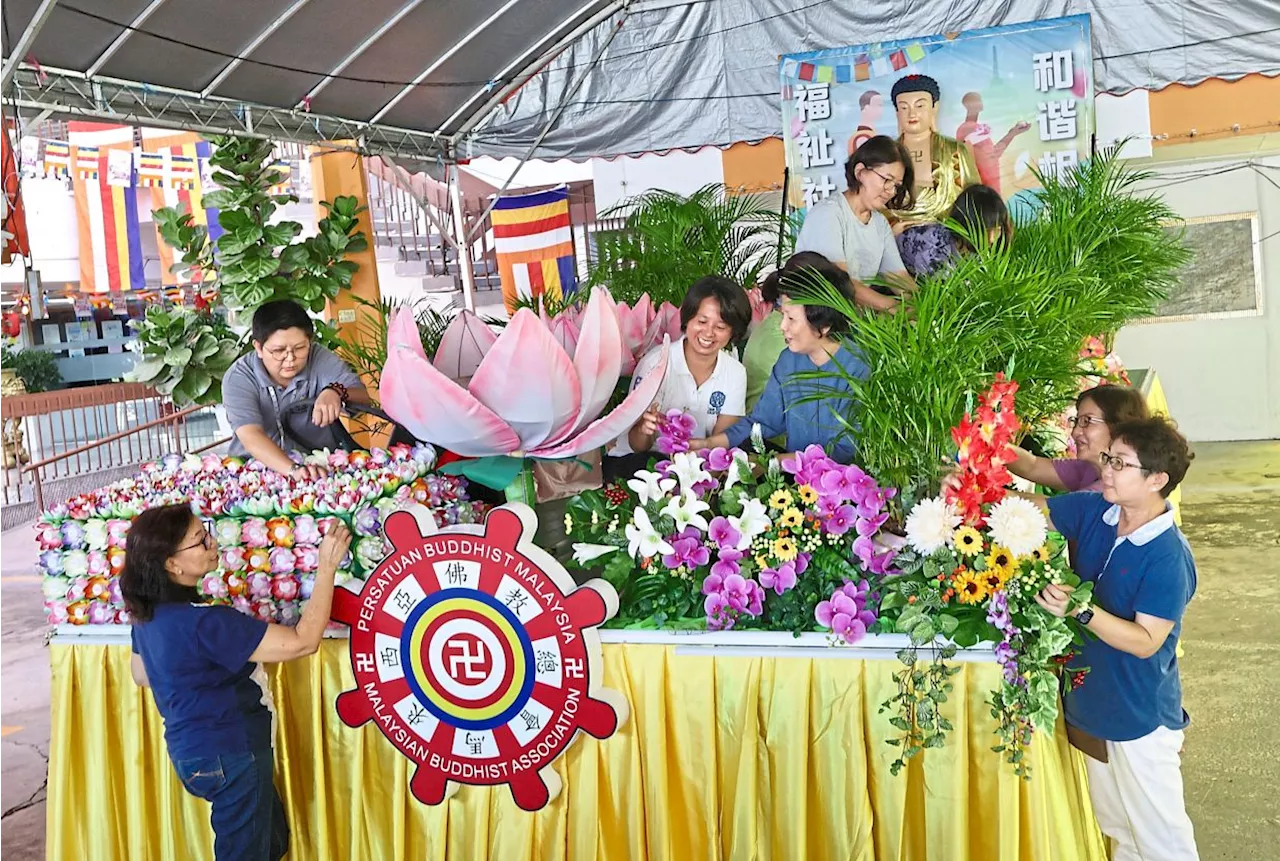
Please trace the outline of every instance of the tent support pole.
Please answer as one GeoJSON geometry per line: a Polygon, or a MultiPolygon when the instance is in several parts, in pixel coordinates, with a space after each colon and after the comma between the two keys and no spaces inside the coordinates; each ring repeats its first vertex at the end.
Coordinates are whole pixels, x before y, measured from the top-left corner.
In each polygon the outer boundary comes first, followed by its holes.
{"type": "MultiPolygon", "coordinates": [[[[460,167],[455,163],[449,165],[449,189],[454,218],[455,240],[465,308],[474,313],[476,308],[475,299],[475,279],[471,256],[470,238],[467,233],[460,183],[460,167]]],[[[481,225],[489,210],[478,220],[481,225]]]]}

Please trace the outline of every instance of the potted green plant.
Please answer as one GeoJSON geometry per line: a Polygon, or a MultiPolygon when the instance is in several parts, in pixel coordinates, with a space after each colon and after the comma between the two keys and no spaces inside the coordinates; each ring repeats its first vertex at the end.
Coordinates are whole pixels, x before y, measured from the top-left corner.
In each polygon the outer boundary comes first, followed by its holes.
{"type": "Polygon", "coordinates": [[[35,393],[48,391],[61,387],[63,380],[58,368],[56,358],[52,352],[29,348],[25,349],[20,348],[14,343],[5,343],[3,347],[3,356],[2,363],[6,394],[21,393],[14,389],[15,381],[26,393],[35,393]]]}
{"type": "Polygon", "coordinates": [[[132,324],[139,334],[133,348],[138,354],[137,362],[126,379],[143,383],[172,398],[175,406],[182,407],[194,404],[221,404],[221,378],[242,351],[241,341],[220,316],[181,307],[169,309],[150,307],[143,319],[132,324]]]}

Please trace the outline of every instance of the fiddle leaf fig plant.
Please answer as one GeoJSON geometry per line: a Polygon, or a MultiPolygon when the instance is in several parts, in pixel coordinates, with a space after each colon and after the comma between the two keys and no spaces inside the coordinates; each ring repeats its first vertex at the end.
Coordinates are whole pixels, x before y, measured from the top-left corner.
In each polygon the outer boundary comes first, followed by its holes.
{"type": "Polygon", "coordinates": [[[242,352],[242,342],[219,316],[182,307],[167,309],[154,306],[148,309],[144,319],[131,322],[139,336],[133,347],[138,353],[136,364],[125,379],[149,385],[161,394],[170,396],[176,406],[183,407],[194,404],[216,404],[222,401],[221,386],[223,375],[242,352]]]}
{"type": "Polygon", "coordinates": [[[215,150],[210,157],[213,181],[221,187],[203,196],[205,206],[219,210],[218,223],[224,232],[212,242],[207,227],[197,224],[191,213],[174,207],[157,210],[154,216],[164,241],[182,255],[174,271],[200,271],[203,289],[216,288],[225,307],[249,315],[266,301],[291,299],[317,314],[350,283],[359,265],[344,258],[369,247],[367,237],[357,229],[359,216],[364,210],[355,197],[341,196],[321,204],[328,214],[319,223],[316,235],[299,239],[303,227],[296,221],[272,221],[280,206],[298,200],[293,194],[270,194],[271,187],[283,178],[270,164],[273,143],[264,140],[226,136],[210,138],[215,150]]]}

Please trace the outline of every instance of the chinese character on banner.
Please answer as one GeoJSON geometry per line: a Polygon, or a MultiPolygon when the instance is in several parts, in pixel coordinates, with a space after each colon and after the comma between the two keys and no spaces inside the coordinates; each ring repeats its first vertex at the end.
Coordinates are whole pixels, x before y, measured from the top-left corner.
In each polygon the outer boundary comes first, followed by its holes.
{"type": "Polygon", "coordinates": [[[1069,149],[1056,152],[1048,152],[1038,160],[1038,167],[1041,174],[1046,177],[1060,177],[1070,172],[1078,164],[1078,152],[1069,149]]]}
{"type": "Polygon", "coordinates": [[[824,128],[819,128],[815,137],[807,131],[797,138],[802,168],[806,169],[834,165],[836,160],[832,152],[833,139],[824,128]]]}
{"type": "Polygon", "coordinates": [[[1040,141],[1070,140],[1077,138],[1077,116],[1075,99],[1038,103],[1040,141]]]}
{"type": "Polygon", "coordinates": [[[830,119],[831,115],[829,88],[828,84],[823,83],[810,86],[801,86],[795,98],[796,108],[800,119],[805,122],[830,119]]]}
{"type": "Polygon", "coordinates": [[[1039,92],[1048,92],[1052,90],[1072,89],[1074,74],[1073,56],[1071,51],[1054,51],[1033,54],[1034,87],[1039,92]]]}
{"type": "Polygon", "coordinates": [[[810,207],[820,201],[825,199],[835,192],[837,186],[831,179],[829,175],[824,174],[819,177],[817,182],[808,176],[803,179],[802,191],[805,206],[810,207]]]}

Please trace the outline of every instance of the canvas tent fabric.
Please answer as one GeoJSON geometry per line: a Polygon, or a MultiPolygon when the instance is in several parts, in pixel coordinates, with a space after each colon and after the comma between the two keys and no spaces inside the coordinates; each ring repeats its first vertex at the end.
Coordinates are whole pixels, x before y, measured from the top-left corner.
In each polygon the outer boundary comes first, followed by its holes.
{"type": "MultiPolygon", "coordinates": [[[[335,127],[319,118],[340,118],[368,131],[368,149],[394,147],[394,135],[372,134],[387,128],[429,135],[433,152],[441,157],[524,155],[546,126],[552,126],[535,154],[542,158],[603,156],[759,139],[779,133],[776,60],[783,53],[964,30],[1081,13],[1092,14],[1096,86],[1111,93],[1257,72],[1280,73],[1280,29],[1275,0],[955,0],[948,2],[849,3],[837,0],[483,0],[445,4],[420,0],[367,0],[355,6],[331,0],[241,0],[221,6],[196,0],[5,0],[5,67],[31,60],[18,104],[39,107],[68,103],[66,87],[53,100],[39,80],[72,81],[78,76],[135,89],[136,104],[164,114],[162,124],[191,127],[190,103],[147,96],[162,87],[206,100],[232,100],[239,118],[284,118],[298,140],[335,127]],[[31,21],[43,21],[33,38],[26,37],[31,21]]],[[[81,117],[119,119],[87,86],[75,106],[81,117]]]]}

